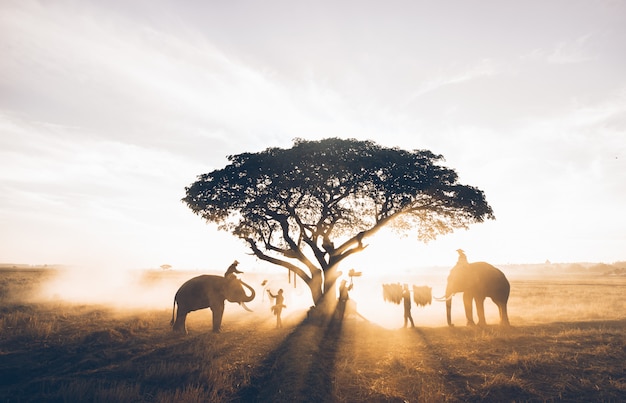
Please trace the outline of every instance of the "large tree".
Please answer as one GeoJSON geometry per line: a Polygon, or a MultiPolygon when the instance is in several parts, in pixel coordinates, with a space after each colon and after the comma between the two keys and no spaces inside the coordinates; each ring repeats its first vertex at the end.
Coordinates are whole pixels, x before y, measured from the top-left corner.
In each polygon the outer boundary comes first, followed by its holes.
{"type": "Polygon", "coordinates": [[[366,249],[363,240],[386,226],[392,226],[402,232],[416,230],[418,240],[428,241],[459,228],[467,228],[469,224],[495,218],[482,190],[459,183],[455,171],[439,164],[444,158],[427,150],[407,150],[383,147],[373,142],[348,139],[329,138],[318,141],[296,139],[291,149],[269,148],[261,152],[228,156],[230,165],[199,176],[198,180],[186,189],[186,196],[183,200],[195,213],[245,241],[253,253],[260,259],[283,267],[299,276],[309,287],[315,305],[321,304],[325,292],[334,291],[338,264],[351,255],[366,249]]]}

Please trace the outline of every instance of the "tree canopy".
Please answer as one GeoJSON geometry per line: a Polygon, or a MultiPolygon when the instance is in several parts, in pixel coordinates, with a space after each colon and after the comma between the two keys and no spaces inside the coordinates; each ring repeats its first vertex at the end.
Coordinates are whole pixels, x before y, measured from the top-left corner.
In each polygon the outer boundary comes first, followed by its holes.
{"type": "Polygon", "coordinates": [[[460,184],[455,170],[442,166],[443,157],[426,150],[407,150],[383,147],[373,142],[350,139],[327,138],[319,141],[296,139],[292,148],[268,148],[262,152],[231,155],[227,166],[199,176],[193,184],[186,188],[186,196],[183,200],[193,212],[245,241],[259,259],[284,267],[298,275],[310,287],[314,303],[318,304],[326,291],[333,289],[337,276],[337,265],[351,255],[365,249],[364,239],[386,226],[391,226],[402,232],[415,230],[418,240],[427,241],[475,223],[494,218],[493,213],[482,191],[474,187],[460,184]]]}

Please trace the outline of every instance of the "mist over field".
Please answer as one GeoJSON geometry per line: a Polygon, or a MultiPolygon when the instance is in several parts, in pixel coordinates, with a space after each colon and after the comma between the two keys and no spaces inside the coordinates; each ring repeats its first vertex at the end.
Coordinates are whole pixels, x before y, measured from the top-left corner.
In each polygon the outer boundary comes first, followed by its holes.
{"type": "Polygon", "coordinates": [[[167,273],[159,278],[150,279],[149,272],[138,270],[118,270],[109,268],[79,267],[63,268],[52,278],[46,284],[42,284],[40,291],[36,296],[44,300],[58,300],[76,303],[109,305],[116,308],[157,308],[166,306],[167,296],[173,296],[177,288],[176,282],[168,281],[167,273]]]}
{"type": "MultiPolygon", "coordinates": [[[[509,313],[513,326],[560,321],[607,318],[619,318],[626,309],[626,301],[620,306],[607,302],[621,290],[611,286],[625,283],[626,278],[626,263],[620,262],[613,264],[559,264],[499,265],[511,283],[509,313]],[[563,306],[555,305],[568,296],[572,302],[563,306]],[[593,293],[585,289],[589,284],[596,284],[593,293]]],[[[201,274],[223,275],[223,271],[145,270],[129,270],[92,266],[52,269],[38,287],[21,296],[26,300],[48,302],[66,302],[74,304],[97,304],[119,310],[171,310],[175,293],[185,281],[201,274]]],[[[358,312],[373,323],[389,329],[399,328],[402,324],[402,306],[383,301],[382,284],[395,283],[432,287],[433,297],[444,297],[446,281],[450,268],[430,267],[394,273],[382,270],[365,270],[362,277],[353,278],[354,287],[350,294],[352,300],[356,302],[358,312]]],[[[313,304],[309,288],[298,278],[294,288],[293,277],[289,279],[286,271],[280,275],[280,269],[266,273],[250,269],[239,277],[256,289],[257,297],[247,305],[256,312],[251,315],[236,304],[226,302],[226,323],[233,318],[245,320],[270,314],[271,301],[266,292],[269,288],[275,294],[280,288],[284,289],[286,309],[282,312],[284,317],[302,318],[313,304]]],[[[412,314],[417,326],[437,327],[446,325],[444,302],[433,300],[431,304],[423,307],[412,306],[412,314]]],[[[452,299],[452,320],[458,325],[466,324],[461,295],[452,299]]],[[[485,304],[487,323],[497,323],[499,319],[497,308],[488,297],[485,304]]],[[[211,312],[207,309],[191,313],[188,320],[192,327],[195,321],[210,321],[211,312]]]]}

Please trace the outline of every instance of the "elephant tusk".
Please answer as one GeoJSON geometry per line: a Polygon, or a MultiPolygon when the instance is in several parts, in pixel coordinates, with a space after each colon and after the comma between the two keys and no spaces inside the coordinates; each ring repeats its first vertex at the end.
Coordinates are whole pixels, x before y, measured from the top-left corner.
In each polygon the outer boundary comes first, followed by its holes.
{"type": "Polygon", "coordinates": [[[433,297],[434,300],[442,302],[445,301],[449,300],[455,295],[453,294],[446,298],[445,296],[439,297],[433,297]]]}
{"type": "Polygon", "coordinates": [[[241,302],[240,304],[245,310],[249,312],[253,312],[252,310],[248,308],[244,302],[241,302]]]}

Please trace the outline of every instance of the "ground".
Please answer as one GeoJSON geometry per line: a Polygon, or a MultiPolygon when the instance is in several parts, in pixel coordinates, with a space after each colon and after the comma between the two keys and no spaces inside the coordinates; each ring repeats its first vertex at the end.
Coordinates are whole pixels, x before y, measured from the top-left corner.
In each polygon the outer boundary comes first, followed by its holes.
{"type": "MultiPolygon", "coordinates": [[[[211,333],[210,311],[199,311],[189,316],[189,336],[174,334],[169,326],[172,309],[136,308],[123,310],[105,305],[46,301],[19,300],[33,284],[45,281],[45,273],[4,272],[0,289],[0,400],[7,402],[27,402],[31,401],[204,402],[260,401],[363,402],[565,401],[572,402],[607,401],[626,401],[626,319],[623,308],[624,280],[579,283],[578,300],[572,304],[572,295],[564,292],[542,296],[554,288],[544,281],[512,282],[513,290],[522,290],[534,300],[528,302],[526,316],[520,311],[524,305],[519,300],[514,303],[516,322],[510,327],[502,327],[492,322],[488,327],[466,327],[461,321],[455,326],[418,326],[414,329],[391,328],[353,317],[331,327],[304,321],[304,311],[286,316],[283,329],[274,329],[274,318],[268,310],[239,315],[227,310],[221,334],[211,333]],[[579,308],[579,314],[570,320],[532,320],[538,298],[543,301],[544,317],[554,304],[563,306],[566,313],[579,308]],[[616,306],[617,312],[599,312],[606,306],[616,306]],[[595,298],[600,293],[613,302],[595,298]]],[[[420,309],[414,308],[416,324],[420,323],[420,309]]]]}

